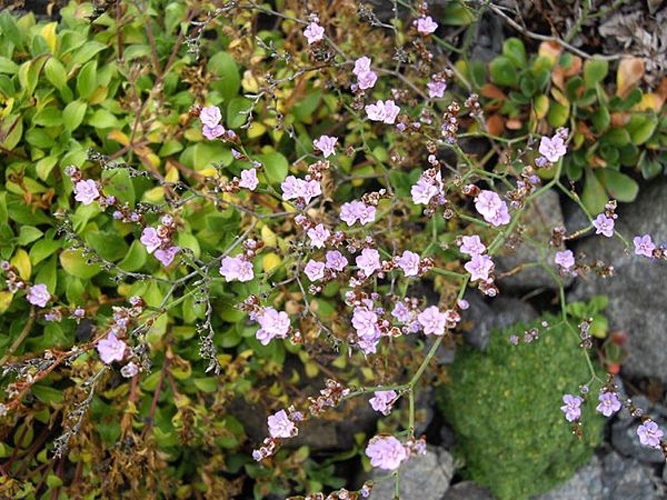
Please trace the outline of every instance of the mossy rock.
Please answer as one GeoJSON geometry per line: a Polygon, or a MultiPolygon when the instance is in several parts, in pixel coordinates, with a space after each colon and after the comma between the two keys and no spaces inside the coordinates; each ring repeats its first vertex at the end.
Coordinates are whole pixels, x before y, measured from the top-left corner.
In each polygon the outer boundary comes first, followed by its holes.
{"type": "Polygon", "coordinates": [[[595,411],[600,383],[592,388],[586,402],[582,406],[582,438],[578,439],[560,409],[563,394],[578,394],[579,385],[590,380],[591,375],[586,355],[580,347],[576,328],[572,329],[559,318],[547,315],[530,324],[519,324],[502,332],[493,331],[487,353],[465,348],[457,353],[457,359],[450,369],[450,382],[439,394],[439,405],[457,435],[457,454],[465,459],[465,474],[478,483],[487,487],[501,500],[518,500],[542,493],[571,477],[578,468],[589,460],[596,445],[600,443],[604,418],[595,411]],[[539,328],[539,338],[528,344],[512,345],[508,339],[512,333],[521,338],[524,331],[533,327],[539,328]],[[540,326],[546,320],[549,326],[540,326]]]}

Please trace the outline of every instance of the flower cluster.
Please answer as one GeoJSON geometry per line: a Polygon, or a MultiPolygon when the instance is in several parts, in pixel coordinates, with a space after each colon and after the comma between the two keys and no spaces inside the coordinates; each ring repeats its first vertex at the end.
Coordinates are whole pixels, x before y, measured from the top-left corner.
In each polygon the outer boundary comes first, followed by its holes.
{"type": "Polygon", "coordinates": [[[220,123],[222,119],[222,115],[220,109],[216,106],[208,106],[201,109],[199,116],[200,120],[202,123],[202,133],[207,139],[212,140],[224,135],[226,131],[224,127],[220,123]]]}
{"type": "MultiPolygon", "coordinates": [[[[129,299],[130,307],[113,307],[112,320],[106,329],[106,335],[97,343],[96,347],[101,360],[106,364],[111,364],[115,362],[121,362],[131,353],[126,342],[123,339],[129,335],[131,326],[136,322],[143,312],[145,308],[145,302],[139,297],[132,297],[129,299]]],[[[139,365],[133,361],[130,361],[121,368],[121,374],[125,377],[129,378],[135,375],[139,372],[139,365]]]]}
{"type": "Polygon", "coordinates": [[[163,215],[157,228],[149,227],[145,227],[140,238],[140,242],[145,246],[148,253],[154,255],[165,267],[170,265],[181,248],[173,244],[172,239],[176,229],[176,223],[173,217],[169,215],[163,215]]]}
{"type": "Polygon", "coordinates": [[[373,410],[381,413],[386,416],[390,413],[394,405],[398,398],[398,394],[393,390],[386,391],[375,391],[373,397],[368,401],[373,410]]]}
{"type": "Polygon", "coordinates": [[[284,410],[280,410],[267,418],[267,422],[270,436],[264,439],[262,446],[251,453],[254,460],[259,461],[271,456],[276,452],[280,440],[294,437],[298,435],[298,428],[296,424],[302,420],[304,416],[293,407],[290,407],[287,412],[284,410]]]}
{"type": "Polygon", "coordinates": [[[297,204],[304,206],[308,205],[312,199],[322,194],[321,185],[319,181],[308,176],[304,179],[300,179],[290,175],[281,183],[282,195],[283,200],[297,200],[297,204]]]}
{"type": "Polygon", "coordinates": [[[377,435],[370,439],[365,451],[366,456],[370,458],[370,462],[371,466],[388,471],[393,471],[399,468],[401,464],[411,456],[416,455],[423,455],[426,451],[426,447],[423,439],[411,439],[403,443],[393,436],[381,435],[377,435]]]}
{"type": "Polygon", "coordinates": [[[496,192],[489,190],[481,190],[475,199],[475,208],[483,217],[486,222],[488,222],[494,226],[499,226],[508,224],[510,222],[510,218],[507,205],[496,192]]]}
{"type": "Polygon", "coordinates": [[[379,100],[374,104],[370,104],[365,106],[366,113],[369,120],[382,122],[388,124],[394,124],[400,112],[400,108],[395,104],[394,100],[379,100]]]}
{"type": "Polygon", "coordinates": [[[376,73],[370,69],[371,62],[370,58],[363,56],[355,61],[353,73],[357,78],[356,88],[360,90],[367,90],[373,88],[378,78],[376,73]]]}
{"type": "Polygon", "coordinates": [[[560,128],[552,138],[544,136],[541,138],[538,151],[542,156],[536,160],[536,166],[545,166],[556,163],[560,158],[564,157],[567,152],[566,141],[570,132],[565,128],[560,128]]]}
{"type": "Polygon", "coordinates": [[[437,206],[445,204],[445,194],[440,169],[431,168],[422,173],[416,184],[411,187],[411,195],[413,203],[426,205],[433,209],[437,206]]]}

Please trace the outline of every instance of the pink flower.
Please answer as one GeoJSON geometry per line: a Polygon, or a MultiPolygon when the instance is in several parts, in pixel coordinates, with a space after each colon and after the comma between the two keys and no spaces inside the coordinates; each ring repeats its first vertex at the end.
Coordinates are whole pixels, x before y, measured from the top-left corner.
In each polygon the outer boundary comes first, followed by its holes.
{"type": "Polygon", "coordinates": [[[466,254],[472,256],[484,254],[486,247],[481,241],[480,237],[477,235],[473,235],[469,236],[462,236],[462,243],[460,249],[461,253],[466,254]]]}
{"type": "Polygon", "coordinates": [[[113,332],[110,332],[105,339],[100,340],[97,345],[97,349],[101,360],[106,364],[110,364],[115,361],[122,361],[124,357],[127,346],[126,343],[118,339],[113,332]]]}
{"type": "Polygon", "coordinates": [[[645,256],[651,258],[656,247],[652,240],[651,236],[648,234],[641,236],[637,236],[633,238],[633,242],[635,247],[634,254],[645,256]]]}
{"type": "Polygon", "coordinates": [[[303,32],[305,37],[306,37],[309,45],[323,40],[324,36],[324,28],[319,25],[319,24],[315,22],[310,22],[303,32]]]}
{"type": "Polygon", "coordinates": [[[140,238],[140,242],[145,245],[148,253],[151,254],[158,248],[162,245],[162,239],[160,238],[156,229],[151,227],[145,227],[140,238]]]}
{"type": "Polygon", "coordinates": [[[318,281],[324,277],[325,263],[310,259],[304,268],[305,273],[312,282],[318,281]]]}
{"type": "Polygon", "coordinates": [[[616,393],[614,392],[601,392],[599,396],[599,403],[595,410],[601,413],[606,417],[611,417],[615,413],[621,409],[621,404],[616,393]]]}
{"type": "Polygon", "coordinates": [[[375,84],[378,78],[376,73],[372,71],[367,71],[369,72],[361,73],[358,77],[358,88],[362,90],[371,89],[375,84]]]}
{"type": "Polygon", "coordinates": [[[558,133],[551,138],[542,136],[538,150],[540,154],[544,156],[549,162],[554,163],[556,162],[567,153],[567,150],[564,139],[558,133]]]}
{"type": "Polygon", "coordinates": [[[471,275],[471,281],[475,281],[479,280],[486,281],[489,279],[489,273],[494,269],[494,264],[490,257],[486,255],[473,255],[471,261],[467,262],[464,267],[471,275]]]}
{"type": "Polygon", "coordinates": [[[498,194],[490,190],[481,190],[475,200],[475,206],[478,212],[482,215],[485,220],[495,226],[505,225],[509,223],[510,219],[508,211],[507,204],[502,200],[498,194]]]}
{"type": "Polygon", "coordinates": [[[370,65],[371,63],[371,59],[365,56],[362,56],[355,61],[354,69],[352,71],[353,74],[358,77],[362,74],[371,71],[370,65]]]}
{"type": "Polygon", "coordinates": [[[359,306],[354,309],[351,322],[356,331],[357,335],[362,338],[366,337],[376,339],[378,330],[377,324],[378,318],[376,313],[364,306],[359,306]]]}
{"type": "Polygon", "coordinates": [[[570,270],[575,264],[575,260],[573,252],[570,250],[566,250],[564,251],[560,251],[556,252],[554,260],[556,264],[560,266],[565,270],[570,270]]]}
{"type": "Polygon", "coordinates": [[[213,127],[209,127],[204,124],[202,131],[202,133],[207,139],[212,140],[223,135],[226,131],[222,125],[217,125],[213,127]]]}
{"type": "Polygon", "coordinates": [[[640,439],[640,443],[645,446],[658,449],[661,447],[661,440],[664,434],[663,432],[654,421],[648,419],[641,424],[637,429],[637,433],[640,439]]]}
{"type": "Polygon", "coordinates": [[[361,255],[356,257],[355,261],[359,269],[363,271],[365,277],[371,276],[374,271],[379,271],[382,267],[380,261],[379,253],[377,250],[365,248],[361,251],[361,255]]]}
{"type": "Polygon", "coordinates": [[[405,302],[401,301],[396,303],[391,313],[392,316],[402,323],[406,323],[412,319],[412,315],[405,302]]]}
{"type": "Polygon", "coordinates": [[[427,83],[428,93],[429,91],[429,97],[433,99],[436,98],[442,98],[447,87],[446,82],[440,81],[431,81],[427,83]]]}
{"type": "Polygon", "coordinates": [[[267,345],[274,338],[286,338],[289,332],[290,326],[290,322],[289,317],[286,312],[282,311],[279,312],[271,307],[266,307],[261,313],[256,316],[256,321],[260,324],[260,328],[256,333],[256,337],[262,345],[267,345]]]}
{"type": "Polygon", "coordinates": [[[593,225],[596,229],[596,234],[602,234],[606,237],[612,237],[613,235],[615,221],[611,218],[607,217],[604,213],[600,213],[593,222],[593,225]]]}
{"type": "Polygon", "coordinates": [[[574,396],[570,394],[565,394],[562,399],[565,404],[560,408],[565,415],[565,417],[568,422],[572,422],[579,419],[581,415],[581,410],[580,406],[583,402],[582,398],[578,396],[574,396]]]}
{"type": "Polygon", "coordinates": [[[425,35],[431,34],[435,32],[438,28],[438,24],[434,22],[430,15],[425,17],[423,16],[412,23],[416,26],[418,32],[425,35]]]}
{"type": "Polygon", "coordinates": [[[406,249],[401,256],[396,259],[396,264],[402,269],[406,276],[417,276],[419,272],[420,259],[419,255],[406,249]]]}
{"type": "Polygon", "coordinates": [[[237,280],[241,282],[246,282],[252,280],[254,277],[254,272],[252,263],[246,260],[240,255],[233,257],[224,257],[221,262],[221,266],[219,269],[220,274],[224,277],[227,282],[237,280]]]}
{"type": "Polygon", "coordinates": [[[433,197],[440,195],[442,195],[442,200],[444,203],[444,188],[441,177],[441,173],[439,169],[429,169],[422,173],[416,184],[411,187],[411,194],[413,203],[418,204],[428,205],[433,197]]]}
{"type": "Polygon", "coordinates": [[[267,418],[269,433],[272,438],[290,438],[298,435],[298,429],[294,423],[289,418],[285,410],[281,410],[270,416],[267,418]]]}
{"type": "Polygon", "coordinates": [[[417,320],[422,327],[425,335],[429,335],[433,334],[439,336],[444,335],[447,321],[447,315],[440,312],[437,306],[430,306],[423,311],[417,316],[417,320]]]}
{"type": "Polygon", "coordinates": [[[368,205],[361,201],[355,200],[354,201],[345,203],[341,206],[340,213],[340,219],[344,221],[348,226],[352,226],[355,222],[359,221],[363,225],[375,221],[376,209],[374,206],[368,205]]]}
{"type": "Polygon", "coordinates": [[[335,153],[335,147],[339,138],[325,135],[321,135],[318,139],[313,141],[314,147],[321,151],[326,159],[327,158],[335,153]]]}
{"type": "Polygon", "coordinates": [[[393,100],[388,100],[384,102],[382,100],[378,100],[375,104],[366,105],[365,108],[368,118],[372,121],[379,121],[388,124],[394,124],[397,117],[400,111],[400,107],[396,106],[393,100]]]}
{"type": "Polygon", "coordinates": [[[81,202],[85,205],[90,205],[94,201],[100,197],[100,193],[97,187],[97,183],[93,180],[79,180],[75,186],[75,200],[81,202]]]}
{"type": "Polygon", "coordinates": [[[37,284],[29,287],[27,295],[27,299],[30,304],[40,307],[44,308],[51,297],[50,293],[49,293],[45,284],[37,284]]]}
{"type": "Polygon", "coordinates": [[[374,397],[369,400],[369,403],[374,410],[383,414],[384,415],[388,415],[391,411],[393,404],[397,398],[397,394],[393,389],[388,391],[374,391],[374,397]]]}
{"type": "Polygon", "coordinates": [[[257,187],[259,182],[257,176],[256,169],[252,168],[250,169],[246,169],[241,171],[241,179],[239,183],[239,187],[248,189],[254,191],[257,187]]]}
{"type": "Polygon", "coordinates": [[[370,441],[364,453],[371,459],[370,462],[373,467],[391,471],[398,469],[401,463],[409,457],[409,454],[405,447],[399,440],[392,436],[375,436],[370,441]]]}
{"type": "Polygon", "coordinates": [[[331,236],[331,232],[322,224],[317,224],[315,227],[311,228],[306,232],[310,240],[310,245],[316,248],[323,248],[328,240],[331,236]]]}
{"type": "Polygon", "coordinates": [[[180,251],[181,247],[172,245],[166,248],[158,248],[154,254],[155,258],[159,260],[165,267],[170,265],[174,258],[176,254],[180,251]]]}
{"type": "Polygon", "coordinates": [[[342,271],[346,268],[348,264],[348,260],[337,250],[332,250],[326,252],[326,262],[325,264],[326,268],[335,270],[336,271],[342,271]]]}
{"type": "Polygon", "coordinates": [[[298,199],[302,199],[307,206],[314,197],[321,195],[321,186],[319,182],[311,179],[303,180],[290,175],[281,184],[281,188],[283,192],[283,200],[298,199]]]}
{"type": "Polygon", "coordinates": [[[216,127],[221,121],[222,117],[220,109],[216,106],[208,106],[201,109],[199,117],[203,125],[211,129],[216,127]]]}

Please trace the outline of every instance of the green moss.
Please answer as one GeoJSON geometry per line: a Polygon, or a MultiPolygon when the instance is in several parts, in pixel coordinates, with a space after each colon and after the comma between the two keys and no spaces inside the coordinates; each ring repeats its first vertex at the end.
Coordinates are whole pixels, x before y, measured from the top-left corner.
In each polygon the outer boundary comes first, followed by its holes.
{"type": "Polygon", "coordinates": [[[450,372],[452,382],[443,389],[439,396],[441,409],[457,434],[457,452],[464,457],[467,475],[478,483],[487,487],[502,500],[527,498],[545,491],[569,478],[577,468],[589,460],[596,445],[600,442],[603,419],[595,410],[597,387],[592,388],[590,399],[582,406],[582,440],[577,439],[560,409],[563,393],[577,394],[579,385],[588,381],[591,375],[585,355],[579,347],[577,335],[557,317],[547,316],[532,324],[520,324],[506,331],[493,333],[488,352],[482,353],[468,349],[461,350],[450,372]],[[508,340],[511,333],[520,336],[524,330],[533,327],[540,328],[539,339],[529,344],[512,345],[508,340]],[[549,328],[540,327],[542,320],[549,321],[549,328]]]}

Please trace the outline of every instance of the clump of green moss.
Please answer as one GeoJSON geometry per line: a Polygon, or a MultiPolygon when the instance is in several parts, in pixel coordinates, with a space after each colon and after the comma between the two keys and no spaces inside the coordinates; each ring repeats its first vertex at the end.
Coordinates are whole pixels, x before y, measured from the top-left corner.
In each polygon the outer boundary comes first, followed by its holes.
{"type": "Polygon", "coordinates": [[[487,487],[499,498],[517,500],[544,492],[568,478],[591,457],[593,449],[600,441],[604,419],[595,410],[598,386],[591,387],[591,392],[582,408],[581,440],[576,437],[560,409],[563,394],[577,394],[580,384],[587,382],[591,376],[587,360],[579,345],[577,335],[560,318],[546,316],[531,324],[520,324],[502,332],[493,332],[487,353],[465,348],[457,353],[457,359],[450,371],[451,382],[440,392],[440,407],[457,434],[457,451],[465,460],[465,472],[470,478],[487,487]],[[519,337],[529,328],[539,328],[539,338],[529,343],[511,344],[508,339],[513,333],[519,337]],[[548,321],[548,327],[541,326],[542,321],[548,321]]]}

